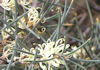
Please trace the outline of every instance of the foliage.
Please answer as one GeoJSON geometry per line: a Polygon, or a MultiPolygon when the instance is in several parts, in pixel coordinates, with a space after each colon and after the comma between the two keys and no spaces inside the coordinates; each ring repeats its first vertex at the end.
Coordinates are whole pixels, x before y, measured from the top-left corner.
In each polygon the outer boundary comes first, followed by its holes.
{"type": "Polygon", "coordinates": [[[60,4],[61,0],[38,0],[37,2],[39,2],[42,7],[33,7],[32,4],[36,1],[31,0],[1,0],[0,6],[4,9],[2,13],[2,11],[0,11],[1,14],[0,19],[0,30],[1,34],[0,37],[1,47],[0,68],[2,70],[63,70],[89,70],[92,68],[94,68],[94,70],[98,70],[100,69],[98,63],[99,65],[100,60],[99,59],[99,51],[97,54],[95,51],[98,47],[99,49],[100,43],[99,45],[100,37],[98,32],[99,30],[99,23],[100,23],[98,18],[95,20],[97,20],[96,25],[94,24],[90,8],[87,0],[85,0],[90,18],[91,22],[91,26],[87,28],[91,29],[91,32],[88,38],[84,32],[82,32],[82,31],[79,24],[77,13],[75,13],[75,17],[74,17],[72,22],[70,22],[70,23],[66,20],[68,15],[73,7],[72,7],[74,0],[71,0],[69,7],[67,4],[67,0],[63,1],[66,3],[63,5],[60,4]],[[68,38],[70,38],[72,42],[73,41],[77,42],[77,43],[73,45],[69,43],[68,45],[68,38]],[[69,33],[73,33],[74,36],[71,36],[67,34],[69,33]],[[61,28],[67,28],[63,31],[65,32],[61,31],[61,28]],[[74,27],[76,26],[77,31],[75,31],[73,27],[74,27]],[[76,24],[73,23],[76,22],[76,24]]]}

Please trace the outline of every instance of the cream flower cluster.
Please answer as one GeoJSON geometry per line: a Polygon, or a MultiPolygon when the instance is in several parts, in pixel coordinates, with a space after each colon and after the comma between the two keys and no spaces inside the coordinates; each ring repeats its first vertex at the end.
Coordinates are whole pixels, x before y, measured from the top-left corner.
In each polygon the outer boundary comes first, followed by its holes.
{"type": "MultiPolygon", "coordinates": [[[[35,9],[36,8],[31,8],[27,11],[29,11],[27,17],[28,15],[27,20],[27,22],[25,18],[26,17],[23,17],[19,20],[28,27],[35,26],[41,17],[40,18],[39,16],[39,12],[37,10],[42,8],[38,7],[35,9]]],[[[24,29],[26,28],[19,22],[18,23],[19,28],[24,29]]],[[[42,16],[42,14],[40,15],[41,16],[42,16]]],[[[42,21],[41,20],[41,22],[42,22],[42,21]]],[[[43,23],[44,23],[44,22],[43,21],[43,23]]]]}
{"type": "Polygon", "coordinates": [[[12,50],[14,46],[14,42],[10,43],[12,44],[7,44],[3,49],[3,55],[1,56],[4,56],[7,60],[9,63],[10,59],[8,59],[8,56],[11,54],[13,54],[13,51],[12,50]]]}
{"type": "MultiPolygon", "coordinates": [[[[43,43],[41,46],[39,43],[38,47],[39,45],[38,50],[40,51],[39,55],[40,55],[43,57],[39,59],[41,60],[45,60],[53,58],[54,59],[49,61],[43,62],[41,62],[39,63],[41,68],[44,70],[48,70],[46,67],[47,64],[49,69],[50,67],[50,70],[52,70],[52,66],[56,67],[60,67],[60,64],[64,64],[62,60],[57,58],[54,58],[56,56],[55,55],[63,56],[61,55],[64,48],[64,43],[65,39],[63,38],[60,39],[56,41],[57,42],[52,41],[49,39],[48,38],[47,43],[43,43]]],[[[68,47],[69,48],[70,45],[68,43],[65,47],[65,51],[68,47]]],[[[63,54],[65,54],[70,53],[68,51],[63,54]]],[[[69,55],[68,57],[70,58],[69,55]]]]}
{"type": "MultiPolygon", "coordinates": [[[[85,58],[86,54],[85,50],[83,48],[78,50],[74,53],[73,52],[73,57],[76,58],[78,58],[82,56],[83,58],[85,58]],[[82,52],[82,55],[81,54],[82,52]]],[[[75,46],[71,46],[72,50],[76,50],[78,48],[75,46]]]]}
{"type": "MultiPolygon", "coordinates": [[[[22,24],[22,23],[27,27],[31,29],[31,27],[35,26],[40,19],[42,15],[43,14],[39,15],[39,12],[37,10],[42,8],[38,7],[36,8],[31,8],[27,11],[29,11],[27,15],[27,18],[24,17],[20,18],[18,22],[17,21],[18,27],[18,28],[22,29],[26,29],[25,28],[22,24]],[[40,17],[39,18],[39,16],[40,16],[40,17]]],[[[24,38],[23,35],[23,33],[25,37],[26,36],[26,32],[22,31],[18,32],[18,38],[24,38]]],[[[2,34],[3,38],[4,39],[9,37],[9,35],[2,30],[2,34]]],[[[7,28],[4,30],[11,34],[13,34],[10,29],[7,28]]],[[[7,22],[12,21],[14,20],[12,19],[8,19],[7,22]]],[[[46,21],[42,22],[41,20],[41,23],[44,23],[46,21]]],[[[15,29],[13,27],[12,29],[15,31],[15,29]]]]}
{"type": "MultiPolygon", "coordinates": [[[[1,0],[2,3],[0,3],[0,7],[1,6],[5,9],[9,11],[12,10],[14,13],[15,7],[15,0],[1,0]]],[[[20,4],[20,5],[25,7],[25,6],[30,4],[31,2],[32,4],[32,0],[26,1],[28,0],[17,0],[18,4],[20,4]]]]}
{"type": "Polygon", "coordinates": [[[9,10],[13,10],[15,6],[15,0],[1,0],[2,4],[1,2],[0,7],[1,5],[4,9],[9,10]]]}
{"type": "MultiPolygon", "coordinates": [[[[25,62],[31,60],[32,61],[34,57],[35,51],[36,48],[38,50],[38,54],[36,54],[40,56],[41,57],[37,57],[36,60],[40,61],[44,60],[48,60],[50,61],[47,61],[39,62],[39,66],[44,70],[49,70],[47,69],[52,70],[52,67],[60,67],[60,64],[63,64],[64,66],[64,63],[62,59],[59,57],[63,57],[64,55],[70,53],[68,51],[63,53],[62,55],[62,52],[64,48],[65,47],[65,50],[69,48],[70,45],[68,44],[66,44],[66,47],[64,42],[66,41],[65,40],[66,39],[62,38],[56,41],[57,42],[52,41],[49,39],[48,38],[47,43],[39,44],[38,43],[38,47],[37,45],[35,49],[33,48],[31,48],[29,52],[27,49],[23,48],[22,47],[22,51],[26,51],[24,52],[20,52],[20,56],[16,56],[14,57],[14,61],[17,61],[18,59],[19,62],[28,64],[31,62],[25,62]],[[31,53],[33,54],[24,53],[27,52],[31,53]],[[48,65],[48,67],[45,66],[48,65]],[[49,60],[50,58],[51,60],[49,60]]],[[[4,53],[3,52],[4,56],[6,53],[5,52],[6,52],[10,49],[8,47],[8,50],[6,46],[4,47],[7,49],[4,53]]],[[[72,56],[69,55],[66,57],[70,58],[72,56]]],[[[11,47],[10,50],[12,50],[12,47],[13,46],[8,46],[11,47]]],[[[9,52],[9,54],[12,54],[12,52],[9,52]]]]}
{"type": "MultiPolygon", "coordinates": [[[[6,32],[5,33],[2,29],[2,32],[1,32],[3,40],[8,38],[10,35],[6,33],[7,32],[11,34],[13,34],[9,28],[6,28],[5,30],[6,32]]],[[[14,31],[16,30],[14,28],[10,28],[14,31]]]]}
{"type": "MultiPolygon", "coordinates": [[[[38,9],[40,9],[41,10],[41,8],[40,7],[37,7],[37,8],[32,8],[31,6],[29,8],[28,5],[31,3],[32,3],[32,0],[17,0],[18,4],[19,4],[22,6],[26,9],[28,10],[28,14],[27,14],[27,17],[23,17],[19,19],[19,21],[17,23],[18,24],[18,28],[20,28],[20,29],[25,29],[25,27],[22,24],[24,24],[25,26],[29,28],[32,29],[34,25],[35,26],[38,22],[40,19],[42,17],[43,13],[41,14],[39,12],[38,9]],[[27,6],[26,5],[27,5],[27,6]],[[26,6],[26,7],[25,6],[26,6]]],[[[9,11],[12,10],[14,12],[15,11],[15,0],[1,0],[2,3],[0,3],[0,6],[2,6],[3,8],[9,11]]],[[[28,36],[26,35],[26,32],[23,31],[21,31],[18,33],[18,38],[25,38],[23,37],[23,32],[25,34],[25,36],[28,36]]],[[[9,35],[3,31],[2,31],[3,40],[9,37],[9,35]]],[[[10,34],[12,34],[10,28],[9,30],[7,30],[8,28],[7,27],[5,31],[9,32],[10,34]]],[[[12,23],[13,19],[8,19],[7,22],[10,20],[12,23]]],[[[41,23],[44,23],[45,21],[44,19],[41,21],[41,23]]],[[[19,16],[20,17],[20,16],[19,16]]]]}
{"type": "MultiPolygon", "coordinates": [[[[19,62],[28,64],[30,62],[26,62],[24,61],[33,60],[34,56],[34,55],[29,54],[21,52],[20,55],[21,56],[16,56],[14,57],[14,61],[19,60],[19,62]]],[[[23,48],[22,49],[23,51],[33,53],[31,54],[35,54],[35,52],[34,48],[31,48],[29,52],[27,49],[23,48]]]]}

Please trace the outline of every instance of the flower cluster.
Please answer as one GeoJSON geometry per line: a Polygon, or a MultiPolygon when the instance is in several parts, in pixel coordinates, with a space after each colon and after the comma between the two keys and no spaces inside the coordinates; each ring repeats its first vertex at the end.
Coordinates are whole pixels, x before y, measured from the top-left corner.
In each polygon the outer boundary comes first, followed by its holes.
{"type": "Polygon", "coordinates": [[[35,55],[31,55],[36,53],[35,52],[34,48],[31,48],[29,52],[27,49],[23,48],[22,49],[23,51],[32,53],[33,54],[29,54],[21,52],[20,55],[21,56],[16,56],[14,57],[14,61],[18,60],[19,62],[28,64],[29,63],[24,61],[33,60],[34,56],[35,55]]]}
{"type": "MultiPolygon", "coordinates": [[[[64,64],[62,60],[58,58],[54,58],[56,55],[63,56],[61,55],[64,48],[64,43],[65,39],[63,38],[60,39],[56,41],[57,42],[52,41],[49,39],[48,38],[47,43],[43,43],[41,46],[39,43],[38,47],[39,45],[38,50],[40,51],[39,55],[40,55],[43,57],[39,59],[41,60],[45,60],[53,58],[55,59],[49,61],[43,62],[41,62],[39,63],[41,68],[44,70],[47,70],[46,65],[50,66],[47,68],[50,68],[52,70],[52,66],[57,67],[61,66],[60,65],[60,64],[64,64]]],[[[65,51],[68,47],[69,48],[70,45],[68,43],[65,47],[65,51]]],[[[65,54],[70,53],[68,51],[63,54],[65,54]]],[[[69,55],[68,57],[70,58],[69,55]]]]}
{"type": "MultiPolygon", "coordinates": [[[[1,6],[5,9],[9,11],[10,11],[10,10],[14,12],[15,10],[15,0],[1,0],[2,3],[0,5],[1,6]]],[[[27,1],[25,0],[17,0],[18,4],[25,7],[25,6],[30,4],[31,2],[32,4],[32,0],[27,1]]],[[[26,6],[26,8],[27,8],[27,7],[26,6]]]]}
{"type": "Polygon", "coordinates": [[[13,11],[15,8],[15,0],[1,0],[2,3],[0,5],[1,6],[5,9],[10,11],[11,9],[13,11]]]}
{"type": "MultiPolygon", "coordinates": [[[[78,58],[82,56],[84,58],[85,58],[86,54],[85,50],[83,49],[84,48],[80,49],[74,53],[73,52],[73,57],[76,58],[78,58]],[[81,54],[82,52],[82,55],[81,54]]],[[[75,46],[70,47],[73,49],[71,50],[76,50],[78,48],[75,46]]]]}
{"type": "MultiPolygon", "coordinates": [[[[6,31],[5,33],[2,29],[2,32],[1,32],[3,40],[8,38],[10,35],[6,33],[7,31],[8,33],[13,34],[13,32],[8,28],[5,29],[5,31],[6,31]]],[[[16,30],[14,28],[10,28],[14,31],[16,30]]]]}
{"type": "MultiPolygon", "coordinates": [[[[40,67],[44,70],[50,69],[51,70],[52,70],[52,67],[60,67],[60,64],[64,65],[64,63],[62,59],[59,57],[63,57],[64,55],[69,53],[70,52],[66,51],[62,54],[62,52],[64,48],[65,47],[65,50],[69,48],[70,45],[68,44],[65,45],[67,46],[63,46],[66,44],[64,44],[65,40],[66,39],[62,38],[56,41],[57,42],[52,41],[49,39],[48,38],[47,43],[39,44],[38,43],[38,47],[37,45],[35,49],[39,50],[38,51],[38,54],[36,55],[40,55],[39,59],[37,56],[36,60],[40,61],[45,60],[49,60],[50,61],[47,61],[39,62],[40,67]],[[48,65],[48,68],[45,66],[48,65]],[[48,59],[53,59],[51,60],[48,59]]],[[[18,60],[19,62],[28,64],[31,62],[25,62],[31,60],[32,61],[34,57],[35,52],[34,48],[31,48],[29,52],[27,49],[23,48],[21,49],[26,52],[22,52],[21,51],[20,56],[16,56],[14,57],[14,61],[18,60]],[[33,54],[28,54],[27,52],[31,53],[33,54]]],[[[12,50],[12,46],[9,45],[10,48],[7,49],[8,44],[7,46],[4,47],[8,50],[6,50],[3,54],[5,55],[6,53],[5,52],[8,52],[10,50],[11,51],[12,50]]],[[[66,57],[70,58],[72,56],[69,55],[66,57]]],[[[9,52],[9,54],[12,54],[12,52],[9,52]]]]}
{"type": "Polygon", "coordinates": [[[4,56],[7,60],[9,63],[10,59],[8,59],[8,56],[11,54],[13,54],[12,48],[13,49],[15,41],[14,43],[14,40],[11,44],[7,44],[3,49],[3,55],[1,56],[4,56]]]}
{"type": "MultiPolygon", "coordinates": [[[[31,29],[34,27],[32,26],[35,26],[40,19],[42,15],[43,14],[39,15],[39,12],[37,10],[42,8],[38,7],[35,9],[36,8],[31,8],[27,11],[29,11],[26,18],[24,17],[20,18],[20,20],[16,23],[18,24],[18,28],[22,29],[26,29],[25,28],[22,24],[23,24],[27,27],[31,29]],[[39,18],[39,16],[40,16],[40,17],[39,18]]],[[[19,31],[18,34],[18,38],[24,38],[23,35],[24,33],[24,36],[28,36],[25,34],[27,33],[23,31],[19,31]]],[[[3,38],[4,39],[9,37],[9,35],[2,30],[2,34],[3,38]]],[[[11,34],[13,34],[11,30],[11,29],[7,28],[6,27],[5,31],[11,34]]],[[[7,22],[11,21],[12,23],[13,19],[8,19],[7,22]]],[[[44,23],[46,21],[41,21],[41,23],[44,23]]],[[[12,30],[16,31],[15,30],[13,27],[12,30]]],[[[20,16],[19,15],[19,17],[20,17],[20,16]]]]}
{"type": "MultiPolygon", "coordinates": [[[[18,24],[19,28],[24,29],[26,28],[20,23],[22,23],[26,25],[28,27],[35,26],[40,19],[42,15],[41,14],[39,18],[39,12],[37,10],[42,8],[38,7],[35,9],[36,8],[31,8],[27,11],[29,11],[27,16],[29,17],[26,17],[28,18],[23,17],[19,20],[22,22],[18,22],[18,24]],[[27,19],[27,22],[26,20],[27,19]]],[[[40,21],[43,23],[45,22],[40,21]]]]}

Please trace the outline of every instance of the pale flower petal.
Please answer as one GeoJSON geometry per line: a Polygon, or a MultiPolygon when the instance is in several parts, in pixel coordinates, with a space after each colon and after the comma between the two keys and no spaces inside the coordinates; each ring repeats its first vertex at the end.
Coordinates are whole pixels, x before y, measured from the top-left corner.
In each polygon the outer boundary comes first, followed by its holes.
{"type": "Polygon", "coordinates": [[[43,70],[47,70],[46,66],[41,63],[43,62],[38,63],[40,64],[40,66],[43,70]]]}

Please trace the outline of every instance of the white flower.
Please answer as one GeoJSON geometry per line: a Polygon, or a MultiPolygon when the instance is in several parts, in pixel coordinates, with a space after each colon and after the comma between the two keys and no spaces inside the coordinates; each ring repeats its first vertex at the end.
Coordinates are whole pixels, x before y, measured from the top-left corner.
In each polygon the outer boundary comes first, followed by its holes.
{"type": "Polygon", "coordinates": [[[2,30],[2,32],[1,32],[3,40],[9,37],[9,35],[2,30]]]}
{"type": "Polygon", "coordinates": [[[14,43],[10,44],[7,44],[3,49],[3,55],[7,60],[9,63],[10,59],[8,59],[8,56],[11,54],[13,54],[13,51],[12,50],[14,46],[14,43]]]}
{"type": "MultiPolygon", "coordinates": [[[[36,10],[41,9],[40,7],[37,7],[37,8],[30,8],[28,9],[29,12],[28,12],[27,18],[25,19],[25,17],[23,17],[20,20],[22,23],[25,24],[27,27],[31,27],[36,25],[38,21],[41,19],[39,18],[39,12],[36,10]],[[27,20],[26,19],[27,19],[27,20]]],[[[21,29],[25,29],[25,27],[20,22],[17,23],[19,28],[21,28],[21,29]]],[[[41,21],[41,23],[44,23],[45,22],[45,20],[41,21]]],[[[43,15],[40,15],[40,17],[43,15]]]]}
{"type": "MultiPolygon", "coordinates": [[[[9,37],[10,35],[6,33],[7,31],[8,33],[13,34],[9,28],[6,28],[5,30],[6,32],[3,31],[2,29],[2,33],[1,31],[3,40],[9,37]]],[[[15,29],[11,27],[13,31],[14,30],[15,32],[15,29]]]]}
{"type": "Polygon", "coordinates": [[[31,1],[33,0],[27,0],[29,1],[25,0],[17,0],[18,4],[23,5],[21,6],[28,5],[33,2],[31,1]]]}
{"type": "Polygon", "coordinates": [[[29,11],[27,21],[27,23],[34,26],[35,24],[36,26],[36,24],[39,20],[38,16],[39,18],[39,14],[37,10],[38,6],[35,10],[35,8],[30,8],[29,11]]]}
{"type": "MultiPolygon", "coordinates": [[[[25,17],[22,17],[20,20],[22,23],[26,25],[26,22],[25,17]]],[[[19,28],[24,29],[26,28],[19,22],[17,22],[19,28]]]]}
{"type": "MultiPolygon", "coordinates": [[[[64,44],[65,40],[66,39],[62,38],[56,41],[57,42],[52,41],[49,39],[48,38],[47,43],[43,43],[41,46],[39,43],[38,48],[39,52],[40,51],[39,55],[43,56],[39,59],[42,60],[49,59],[54,58],[54,59],[47,61],[39,63],[41,68],[44,70],[47,70],[45,65],[48,65],[48,68],[51,70],[52,70],[52,66],[56,67],[60,67],[60,64],[64,64],[62,60],[58,58],[55,58],[55,55],[60,55],[58,56],[62,55],[62,52],[64,48],[64,44]]],[[[65,47],[66,50],[69,46],[69,45],[68,43],[65,47]]]]}
{"type": "MultiPolygon", "coordinates": [[[[19,57],[14,56],[16,57],[14,57],[14,61],[18,60],[19,62],[24,63],[29,63],[31,62],[26,62],[24,61],[33,60],[34,56],[34,55],[29,54],[21,52],[19,57]]],[[[23,48],[22,49],[23,51],[28,52],[35,54],[35,52],[34,48],[31,48],[29,52],[27,49],[23,48]]]]}
{"type": "MultiPolygon", "coordinates": [[[[73,57],[76,58],[80,55],[78,54],[81,54],[81,50],[80,49],[78,50],[74,53],[73,52],[73,57]]],[[[70,48],[72,48],[72,50],[76,50],[77,48],[78,47],[74,46],[70,48]]]]}
{"type": "Polygon", "coordinates": [[[9,11],[11,10],[14,11],[15,7],[14,9],[15,5],[15,0],[1,0],[2,3],[0,5],[5,9],[9,11]]]}
{"type": "MultiPolygon", "coordinates": [[[[84,58],[86,53],[85,52],[85,51],[82,47],[82,51],[81,49],[77,50],[74,54],[73,52],[73,57],[75,58],[79,58],[77,57],[81,56],[81,52],[82,54],[83,59],[84,58]]],[[[76,50],[78,48],[75,46],[70,47],[73,49],[71,50],[76,50]]]]}

